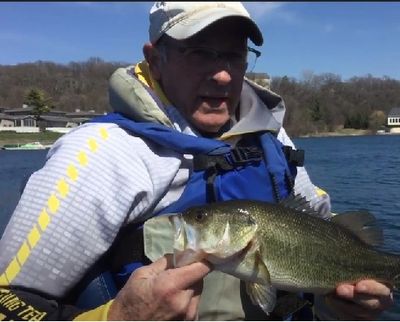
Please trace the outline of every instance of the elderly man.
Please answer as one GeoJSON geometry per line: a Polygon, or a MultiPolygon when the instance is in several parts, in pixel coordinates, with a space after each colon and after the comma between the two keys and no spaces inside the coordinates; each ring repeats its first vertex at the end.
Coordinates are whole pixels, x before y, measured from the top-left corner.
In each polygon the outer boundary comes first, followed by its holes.
{"type": "MultiPolygon", "coordinates": [[[[17,319],[27,315],[21,311],[27,305],[37,312],[35,317],[53,319],[107,319],[112,320],[223,319],[268,318],[263,312],[251,315],[254,309],[240,290],[240,281],[228,275],[213,271],[208,263],[201,262],[178,268],[172,268],[169,256],[162,257],[152,263],[144,256],[141,224],[148,218],[208,202],[243,198],[277,202],[294,192],[303,195],[322,216],[330,216],[328,196],[320,192],[311,182],[292,148],[289,155],[284,153],[283,145],[294,147],[282,127],[284,104],[279,96],[245,79],[249,55],[259,52],[248,47],[248,38],[256,45],[262,45],[263,39],[260,30],[240,3],[222,2],[160,2],[154,4],[150,14],[150,42],[143,46],[145,60],[132,67],[117,70],[110,80],[110,103],[116,113],[89,123],[64,136],[53,145],[45,166],[31,177],[0,243],[1,295],[20,300],[24,305],[13,310],[3,304],[0,310],[7,318],[17,319]],[[82,287],[82,282],[103,258],[104,266],[113,266],[114,278],[120,278],[120,290],[115,297],[88,311],[45,300],[50,297],[66,304],[82,287]],[[221,155],[233,157],[233,162],[221,164],[221,155]],[[200,300],[203,278],[205,278],[203,294],[200,300]],[[215,152],[228,149],[227,155],[215,152]]],[[[372,319],[392,303],[391,290],[379,282],[366,280],[353,285],[339,285],[335,293],[318,301],[320,318],[372,319]]]]}

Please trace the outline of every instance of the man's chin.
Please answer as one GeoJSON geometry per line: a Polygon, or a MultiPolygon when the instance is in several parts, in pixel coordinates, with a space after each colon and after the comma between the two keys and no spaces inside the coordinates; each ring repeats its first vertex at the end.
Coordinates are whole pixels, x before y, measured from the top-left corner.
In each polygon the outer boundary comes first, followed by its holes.
{"type": "Polygon", "coordinates": [[[223,119],[225,120],[221,120],[221,122],[215,122],[215,120],[212,122],[204,122],[206,121],[201,122],[197,121],[193,122],[193,124],[199,132],[206,136],[215,136],[226,130],[226,126],[229,120],[230,119],[223,119]]]}

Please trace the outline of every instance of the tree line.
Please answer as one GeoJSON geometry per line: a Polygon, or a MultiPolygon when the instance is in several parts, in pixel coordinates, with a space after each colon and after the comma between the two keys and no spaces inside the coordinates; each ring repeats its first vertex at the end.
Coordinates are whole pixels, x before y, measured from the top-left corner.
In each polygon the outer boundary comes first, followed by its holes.
{"type": "MultiPolygon", "coordinates": [[[[285,76],[279,77],[271,77],[270,88],[284,98],[287,109],[285,120],[285,127],[288,133],[293,136],[334,131],[340,128],[347,128],[366,129],[374,131],[386,125],[386,117],[391,108],[400,106],[400,81],[387,77],[377,78],[370,75],[359,77],[354,77],[344,82],[339,75],[328,73],[317,75],[311,72],[305,72],[301,80],[285,76]]],[[[9,108],[20,108],[26,101],[33,89],[42,92],[45,100],[51,103],[51,107],[63,111],[72,112],[78,109],[82,111],[94,110],[100,113],[110,111],[108,100],[108,79],[117,68],[129,65],[124,62],[106,62],[99,58],[91,58],[84,62],[72,62],[66,65],[42,61],[20,64],[13,66],[0,65],[0,107],[9,108]]]]}

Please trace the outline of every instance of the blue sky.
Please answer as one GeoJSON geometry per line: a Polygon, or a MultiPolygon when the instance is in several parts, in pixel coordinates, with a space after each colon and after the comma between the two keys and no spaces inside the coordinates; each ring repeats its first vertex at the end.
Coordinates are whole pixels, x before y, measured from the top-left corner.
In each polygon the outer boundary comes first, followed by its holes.
{"type": "MultiPolygon", "coordinates": [[[[245,6],[259,25],[264,35],[265,43],[261,48],[262,54],[254,71],[265,72],[273,76],[287,76],[301,79],[308,74],[334,73],[340,75],[344,81],[354,76],[365,76],[369,74],[378,77],[387,76],[400,80],[400,2],[244,2],[245,6]]],[[[90,57],[99,57],[105,60],[132,63],[142,59],[142,44],[148,40],[148,14],[153,2],[0,2],[0,65],[9,65],[40,60],[67,63],[71,61],[85,61],[90,57]]]]}

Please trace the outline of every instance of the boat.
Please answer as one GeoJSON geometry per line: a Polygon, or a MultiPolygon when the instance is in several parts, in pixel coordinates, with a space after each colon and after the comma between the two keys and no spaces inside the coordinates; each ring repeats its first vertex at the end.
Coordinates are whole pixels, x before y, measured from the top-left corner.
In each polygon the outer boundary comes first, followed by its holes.
{"type": "Polygon", "coordinates": [[[50,147],[49,145],[44,145],[39,142],[30,142],[32,143],[20,144],[9,144],[3,145],[2,149],[5,150],[35,150],[46,149],[50,147]]]}

